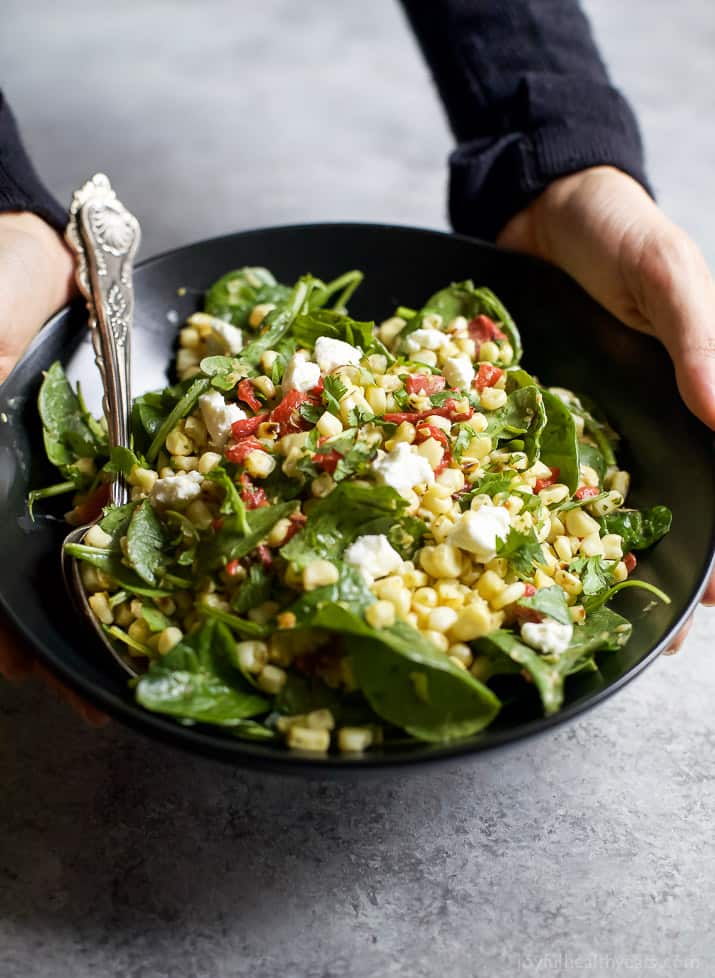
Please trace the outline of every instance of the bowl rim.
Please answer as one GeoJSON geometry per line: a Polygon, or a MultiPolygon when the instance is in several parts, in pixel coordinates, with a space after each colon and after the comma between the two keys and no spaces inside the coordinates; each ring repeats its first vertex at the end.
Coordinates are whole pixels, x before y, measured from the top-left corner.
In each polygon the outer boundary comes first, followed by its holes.
{"type": "MultiPolygon", "coordinates": [[[[174,747],[240,767],[282,774],[330,776],[340,773],[350,776],[402,769],[484,754],[546,732],[588,711],[630,682],[660,655],[694,612],[715,569],[715,528],[711,536],[709,552],[696,587],[678,618],[652,649],[622,675],[602,688],[564,707],[550,716],[541,716],[518,725],[491,733],[488,741],[475,738],[437,744],[424,744],[405,750],[399,747],[383,754],[366,753],[353,758],[330,753],[318,756],[303,752],[276,750],[275,746],[216,735],[199,726],[184,725],[160,714],[155,714],[95,683],[35,639],[26,622],[12,608],[4,593],[0,590],[0,607],[5,617],[37,654],[44,666],[81,696],[130,728],[174,747]]],[[[544,264],[543,260],[508,249],[498,249],[493,243],[469,236],[442,230],[392,223],[343,221],[270,225],[209,237],[172,248],[142,260],[135,267],[137,271],[198,248],[269,233],[346,229],[394,230],[432,237],[447,238],[544,264]]],[[[24,368],[40,345],[60,328],[65,317],[75,308],[83,318],[84,305],[82,299],[76,299],[56,312],[40,329],[0,388],[24,368]]]]}

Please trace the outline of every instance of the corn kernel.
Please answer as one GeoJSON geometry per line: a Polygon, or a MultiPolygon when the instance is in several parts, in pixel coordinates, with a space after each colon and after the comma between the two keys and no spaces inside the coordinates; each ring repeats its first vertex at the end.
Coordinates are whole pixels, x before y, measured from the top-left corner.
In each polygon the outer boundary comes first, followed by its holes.
{"type": "Polygon", "coordinates": [[[446,488],[450,494],[460,492],[464,487],[465,481],[464,476],[461,470],[456,468],[447,468],[441,472],[437,478],[437,484],[446,488]]]}
{"type": "Polygon", "coordinates": [[[405,442],[411,444],[414,442],[416,435],[416,429],[414,425],[407,421],[403,421],[398,426],[392,440],[394,443],[405,442]]]}
{"type": "Polygon", "coordinates": [[[464,453],[465,457],[477,459],[481,461],[487,457],[492,450],[493,446],[492,440],[490,436],[482,434],[478,434],[470,441],[464,453]]]}
{"type": "Polygon", "coordinates": [[[491,603],[494,608],[499,610],[519,600],[524,596],[525,590],[525,586],[523,582],[519,581],[505,587],[499,594],[492,598],[491,603]]]}
{"type": "Polygon", "coordinates": [[[187,505],[186,514],[187,518],[200,530],[207,530],[211,525],[214,518],[214,514],[210,507],[202,500],[194,500],[187,505]]]}
{"type": "Polygon", "coordinates": [[[197,330],[192,327],[185,327],[180,330],[179,337],[181,346],[187,349],[196,349],[200,344],[200,338],[197,330]]]}
{"type": "Polygon", "coordinates": [[[101,549],[106,549],[110,547],[113,539],[111,535],[106,533],[98,524],[93,524],[84,536],[83,542],[85,545],[101,549]]]}
{"type": "Polygon", "coordinates": [[[302,574],[302,580],[304,591],[311,591],[319,587],[326,586],[336,583],[339,577],[339,573],[337,567],[329,561],[322,559],[318,559],[313,561],[304,568],[302,574]]]}
{"type": "Polygon", "coordinates": [[[373,731],[368,727],[343,727],[338,730],[337,738],[338,748],[341,753],[357,753],[362,752],[368,748],[373,742],[373,731]]]}
{"type": "Polygon", "coordinates": [[[249,453],[245,460],[245,468],[248,474],[255,478],[265,478],[273,472],[276,466],[276,463],[273,457],[264,451],[254,450],[249,453]]]}
{"type": "Polygon", "coordinates": [[[429,630],[440,633],[445,633],[454,625],[458,618],[458,614],[454,609],[444,606],[435,608],[430,612],[427,622],[429,630]]]}
{"type": "Polygon", "coordinates": [[[619,560],[623,557],[622,538],[619,534],[607,534],[602,537],[601,542],[603,550],[603,554],[606,559],[615,560],[619,560]]]}
{"type": "Polygon", "coordinates": [[[593,488],[597,488],[599,485],[599,477],[597,472],[591,466],[585,465],[580,465],[580,480],[583,485],[593,488]]]}
{"type": "Polygon", "coordinates": [[[607,480],[607,487],[611,490],[619,492],[624,501],[628,494],[630,486],[630,474],[625,470],[616,470],[607,480]]]}
{"type": "Polygon", "coordinates": [[[261,325],[268,314],[276,308],[275,304],[271,303],[259,303],[254,306],[248,318],[248,322],[251,327],[257,328],[261,325]]]}
{"type": "Polygon", "coordinates": [[[114,619],[114,615],[112,609],[109,604],[108,595],[106,591],[97,591],[88,598],[88,602],[95,616],[104,624],[109,625],[113,623],[114,619]]]}
{"type": "Polygon", "coordinates": [[[132,622],[127,631],[130,638],[145,645],[151,636],[151,633],[148,624],[142,619],[137,619],[132,622]]]}
{"type": "Polygon", "coordinates": [[[268,660],[268,647],[266,643],[256,640],[246,640],[236,643],[236,652],[239,665],[242,670],[251,673],[260,673],[266,665],[268,660]]]}
{"type": "Polygon", "coordinates": [[[492,341],[486,341],[480,345],[478,359],[482,362],[495,362],[499,357],[499,347],[492,341]]]}
{"type": "Polygon", "coordinates": [[[263,669],[259,675],[257,681],[260,688],[269,695],[275,695],[281,691],[287,680],[287,674],[282,668],[268,663],[263,669]]]}
{"type": "Polygon", "coordinates": [[[167,451],[172,455],[189,455],[193,453],[194,447],[192,441],[181,431],[174,429],[167,435],[165,443],[167,451]]]}
{"type": "Polygon", "coordinates": [[[586,611],[584,606],[579,604],[569,607],[569,613],[572,623],[579,624],[584,622],[586,618],[586,611]]]}
{"type": "Polygon", "coordinates": [[[554,574],[554,582],[558,585],[568,594],[574,596],[578,596],[582,591],[582,584],[579,578],[575,575],[563,569],[557,569],[554,574]]]}
{"type": "Polygon", "coordinates": [[[579,546],[579,553],[587,557],[598,556],[603,555],[604,551],[603,545],[598,533],[593,533],[583,539],[579,546]]]}
{"type": "Polygon", "coordinates": [[[562,502],[570,496],[569,487],[563,484],[556,483],[541,490],[538,494],[540,499],[547,506],[551,506],[562,502]]]}
{"type": "Polygon", "coordinates": [[[503,407],[507,399],[506,391],[491,387],[483,390],[480,395],[480,406],[486,410],[493,411],[503,407]]]}
{"type": "Polygon", "coordinates": [[[434,644],[441,652],[446,652],[450,644],[448,638],[441,632],[425,629],[422,633],[424,637],[434,644]]]}
{"type": "Polygon", "coordinates": [[[330,743],[330,731],[326,730],[314,730],[297,724],[290,727],[287,733],[287,743],[290,749],[307,751],[319,753],[325,753],[329,749],[330,743]]]}
{"type": "MultiPolygon", "coordinates": [[[[146,493],[150,493],[158,477],[155,471],[137,466],[134,466],[131,471],[128,480],[130,484],[139,488],[146,493]]],[[[169,471],[173,474],[173,470],[169,471]]]]}
{"type": "Polygon", "coordinates": [[[625,563],[621,559],[613,568],[611,572],[614,580],[616,583],[620,583],[628,578],[628,570],[625,563]]]}
{"type": "Polygon", "coordinates": [[[202,454],[199,459],[198,470],[201,474],[206,475],[213,469],[222,462],[222,456],[216,452],[210,451],[202,454]]]}
{"type": "Polygon", "coordinates": [[[386,412],[387,406],[387,399],[385,390],[378,386],[371,385],[366,388],[365,397],[373,413],[377,416],[382,416],[386,412]]]}
{"type": "Polygon", "coordinates": [[[321,415],[316,424],[316,428],[321,436],[330,438],[339,435],[343,430],[343,425],[339,418],[327,411],[321,415]]]}
{"type": "Polygon", "coordinates": [[[279,354],[273,350],[267,350],[262,356],[260,362],[261,368],[267,373],[271,372],[278,358],[279,354]]]}
{"type": "Polygon", "coordinates": [[[404,570],[401,576],[405,586],[411,589],[415,589],[423,587],[428,584],[428,576],[422,571],[410,567],[410,568],[404,570]]]}
{"type": "Polygon", "coordinates": [[[161,655],[165,655],[181,641],[183,637],[183,632],[178,628],[173,625],[162,630],[159,634],[157,644],[157,650],[161,655]]]}
{"type": "Polygon", "coordinates": [[[552,541],[552,545],[559,559],[566,561],[570,561],[573,557],[573,553],[570,541],[568,537],[563,535],[559,535],[552,541]]]}
{"type": "Polygon", "coordinates": [[[365,612],[365,617],[369,625],[374,628],[379,629],[389,627],[395,623],[396,617],[395,607],[390,601],[384,600],[379,600],[368,606],[365,612]]]}
{"type": "Polygon", "coordinates": [[[200,357],[195,349],[181,348],[177,351],[176,360],[176,368],[179,375],[183,374],[188,370],[198,365],[200,361],[200,357]]]}
{"type": "Polygon", "coordinates": [[[581,538],[590,536],[599,532],[599,524],[591,517],[580,509],[574,509],[565,514],[565,525],[569,535],[575,536],[581,538]]]}
{"type": "Polygon", "coordinates": [[[504,589],[505,585],[503,579],[492,570],[487,570],[480,576],[477,586],[477,591],[482,598],[492,602],[504,589]]]}
{"type": "Polygon", "coordinates": [[[474,640],[487,634],[492,628],[492,619],[488,607],[485,602],[471,604],[462,609],[457,620],[450,630],[449,636],[452,641],[461,643],[474,640]]]}
{"type": "Polygon", "coordinates": [[[464,643],[459,642],[448,646],[447,653],[450,659],[457,660],[467,669],[473,664],[474,659],[473,654],[469,646],[464,643]]]}
{"type": "Polygon", "coordinates": [[[461,552],[455,547],[447,543],[442,543],[435,546],[427,546],[422,549],[419,556],[421,566],[431,576],[437,578],[458,578],[463,568],[463,558],[461,552]]]}
{"type": "Polygon", "coordinates": [[[428,608],[432,608],[436,606],[438,601],[438,596],[436,590],[431,587],[423,587],[416,590],[412,596],[413,604],[423,606],[428,608]]]}

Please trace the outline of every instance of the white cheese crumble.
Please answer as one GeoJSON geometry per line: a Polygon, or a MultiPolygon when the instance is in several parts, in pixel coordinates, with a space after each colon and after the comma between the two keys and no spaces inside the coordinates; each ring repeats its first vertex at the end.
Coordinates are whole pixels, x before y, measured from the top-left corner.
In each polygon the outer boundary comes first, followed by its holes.
{"type": "Polygon", "coordinates": [[[404,341],[404,346],[407,352],[411,353],[415,353],[422,349],[436,351],[449,342],[450,337],[438,329],[432,328],[418,328],[406,337],[404,341]]]}
{"type": "Polygon", "coordinates": [[[432,484],[435,479],[433,470],[426,458],[418,454],[405,442],[399,442],[388,455],[381,451],[371,465],[379,483],[391,486],[399,492],[406,490],[423,483],[432,484]]]}
{"type": "Polygon", "coordinates": [[[314,351],[317,362],[322,373],[328,373],[340,366],[350,365],[358,366],[363,355],[361,350],[341,340],[321,336],[316,341],[314,351]]]}
{"type": "Polygon", "coordinates": [[[307,392],[317,385],[320,379],[320,368],[318,364],[308,361],[304,353],[296,353],[287,364],[282,381],[282,390],[286,392],[292,390],[303,392],[307,392]]]}
{"type": "Polygon", "coordinates": [[[485,504],[477,510],[469,510],[462,514],[449,534],[448,539],[450,543],[475,555],[478,561],[485,563],[493,559],[496,555],[497,540],[507,538],[510,524],[510,514],[506,508],[489,504],[485,504]]]}
{"type": "Polygon", "coordinates": [[[563,624],[554,620],[548,619],[541,622],[525,622],[521,627],[520,634],[524,642],[539,652],[552,655],[559,655],[567,649],[573,637],[573,624],[563,624]]]}
{"type": "Polygon", "coordinates": [[[158,506],[174,506],[179,503],[191,501],[199,496],[201,492],[201,485],[204,477],[196,471],[180,472],[157,479],[152,488],[151,495],[151,502],[158,506]]]}
{"type": "Polygon", "coordinates": [[[237,404],[227,403],[219,391],[212,389],[199,397],[199,406],[203,420],[208,432],[211,443],[219,448],[223,448],[231,432],[231,425],[236,421],[246,419],[246,414],[237,404]]]}
{"type": "Polygon", "coordinates": [[[464,390],[469,388],[475,375],[475,370],[470,358],[465,355],[461,355],[453,358],[448,358],[443,368],[443,374],[449,387],[464,390]]]}
{"type": "Polygon", "coordinates": [[[364,577],[369,581],[381,578],[398,570],[402,565],[402,559],[384,534],[368,535],[357,538],[345,551],[343,555],[344,561],[360,570],[364,577]]]}

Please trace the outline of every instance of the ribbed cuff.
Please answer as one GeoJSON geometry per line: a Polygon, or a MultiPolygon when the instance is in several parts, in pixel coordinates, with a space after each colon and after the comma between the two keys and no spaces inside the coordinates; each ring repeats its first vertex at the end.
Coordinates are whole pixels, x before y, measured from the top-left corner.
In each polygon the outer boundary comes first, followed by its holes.
{"type": "Polygon", "coordinates": [[[19,211],[27,211],[37,214],[60,232],[65,229],[68,219],[68,213],[54,198],[40,180],[22,144],[17,125],[9,106],[0,92],[0,212],[19,211]]]}
{"type": "Polygon", "coordinates": [[[460,145],[450,157],[449,215],[453,228],[457,231],[493,241],[512,216],[523,209],[555,179],[594,166],[609,165],[621,170],[635,179],[653,196],[645,174],[642,147],[637,122],[626,100],[612,87],[581,79],[575,82],[567,76],[534,75],[524,79],[515,98],[507,131],[495,137],[485,137],[460,145]]]}

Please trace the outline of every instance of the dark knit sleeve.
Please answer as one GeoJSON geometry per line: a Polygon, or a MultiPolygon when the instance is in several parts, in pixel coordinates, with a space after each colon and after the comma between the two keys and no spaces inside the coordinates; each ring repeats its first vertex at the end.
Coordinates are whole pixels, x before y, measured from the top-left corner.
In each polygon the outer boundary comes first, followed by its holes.
{"type": "Polygon", "coordinates": [[[458,144],[450,159],[449,213],[454,230],[493,240],[509,219],[539,194],[554,179],[595,165],[611,165],[634,177],[650,192],[645,173],[642,144],[636,119],[627,101],[612,85],[595,43],[586,17],[575,0],[401,0],[430,67],[458,144]]]}
{"type": "Polygon", "coordinates": [[[15,119],[7,101],[0,91],[0,212],[17,211],[30,211],[40,216],[57,229],[63,229],[67,222],[67,213],[54,198],[41,182],[23,146],[15,119]]]}

